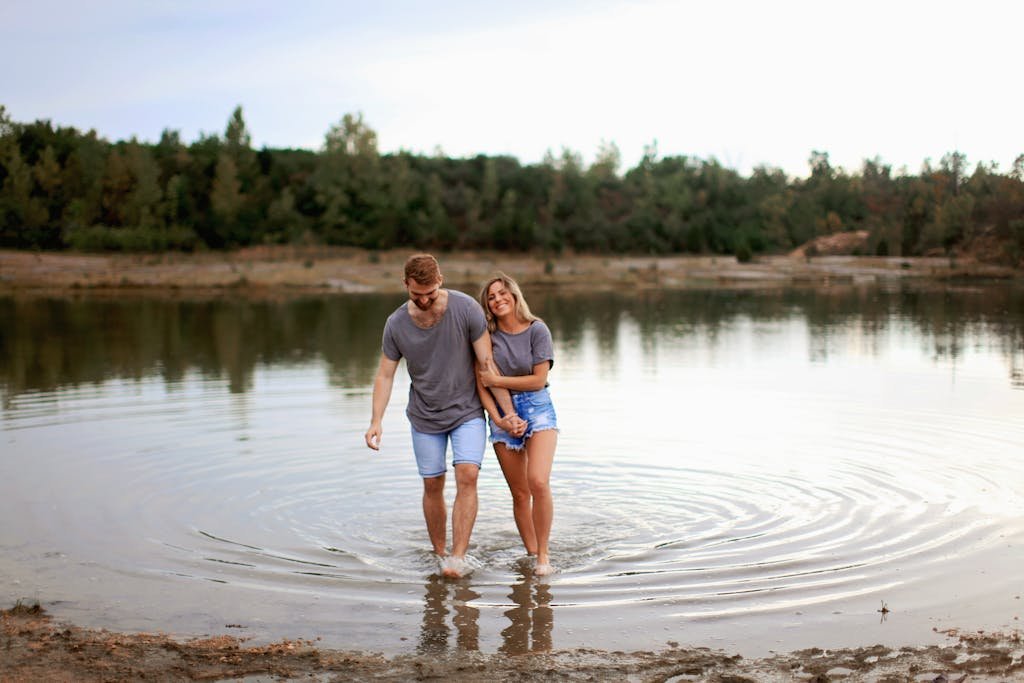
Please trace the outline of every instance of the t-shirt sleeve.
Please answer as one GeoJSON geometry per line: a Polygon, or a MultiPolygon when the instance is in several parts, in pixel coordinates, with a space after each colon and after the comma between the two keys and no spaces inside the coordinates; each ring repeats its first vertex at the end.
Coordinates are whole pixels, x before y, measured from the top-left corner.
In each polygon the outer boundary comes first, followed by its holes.
{"type": "Polygon", "coordinates": [[[549,328],[542,321],[537,321],[531,327],[531,348],[532,354],[531,367],[546,360],[553,367],[553,346],[551,334],[549,328]]]}
{"type": "Polygon", "coordinates": [[[392,361],[397,361],[402,358],[402,354],[398,347],[394,337],[393,329],[393,322],[390,317],[385,324],[382,340],[382,353],[392,361]]]}

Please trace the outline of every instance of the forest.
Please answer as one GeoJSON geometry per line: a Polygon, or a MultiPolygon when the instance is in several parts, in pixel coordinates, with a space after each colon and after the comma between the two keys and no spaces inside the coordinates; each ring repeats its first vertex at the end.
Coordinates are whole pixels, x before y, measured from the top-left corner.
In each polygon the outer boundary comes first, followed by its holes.
{"type": "Polygon", "coordinates": [[[346,245],[374,250],[396,248],[509,250],[540,253],[731,254],[744,261],[762,253],[782,253],[816,237],[851,230],[868,231],[865,254],[899,256],[951,254],[983,236],[1001,245],[998,259],[1019,265],[1024,254],[1024,154],[1004,173],[993,163],[977,162],[972,169],[962,152],[948,152],[936,163],[926,159],[916,174],[867,158],[855,172],[831,164],[826,151],[811,151],[807,177],[790,177],[778,168],[757,167],[746,177],[712,159],[660,155],[652,143],[634,168],[622,170],[619,149],[605,142],[590,165],[585,165],[580,154],[566,148],[531,165],[508,156],[447,157],[442,154],[380,153],[376,134],[361,114],[347,114],[327,131],[320,150],[253,148],[241,106],[233,111],[222,135],[206,134],[187,144],[176,130],[165,129],[158,142],[113,141],[70,127],[55,127],[50,121],[14,122],[0,105],[0,247],[18,249],[141,252],[219,250],[269,244],[346,245]]]}

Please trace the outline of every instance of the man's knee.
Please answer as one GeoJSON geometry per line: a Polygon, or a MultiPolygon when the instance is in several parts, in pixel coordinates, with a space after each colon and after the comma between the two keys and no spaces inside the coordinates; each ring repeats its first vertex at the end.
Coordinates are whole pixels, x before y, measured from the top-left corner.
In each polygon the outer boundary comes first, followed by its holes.
{"type": "Polygon", "coordinates": [[[457,486],[461,488],[468,487],[475,487],[479,476],[479,467],[471,463],[459,464],[455,466],[455,473],[457,486]]]}
{"type": "Polygon", "coordinates": [[[443,494],[445,482],[445,476],[443,475],[437,477],[425,478],[423,479],[424,493],[429,496],[443,494]]]}

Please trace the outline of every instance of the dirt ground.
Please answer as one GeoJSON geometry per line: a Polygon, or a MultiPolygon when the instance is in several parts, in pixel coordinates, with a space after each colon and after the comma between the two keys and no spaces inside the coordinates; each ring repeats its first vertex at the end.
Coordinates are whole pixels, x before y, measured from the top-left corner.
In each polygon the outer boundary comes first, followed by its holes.
{"type": "Polygon", "coordinates": [[[513,656],[467,652],[444,656],[405,655],[388,658],[377,654],[320,649],[310,640],[286,640],[263,646],[247,646],[242,639],[226,636],[182,641],[160,634],[123,634],[56,623],[39,607],[19,605],[0,614],[0,681],[15,683],[40,681],[215,680],[420,681],[439,680],[497,682],[542,679],[573,681],[706,681],[724,683],[775,681],[935,681],[1024,681],[1024,643],[1020,634],[948,633],[949,645],[895,649],[877,646],[846,650],[807,650],[751,660],[706,648],[686,649],[669,642],[662,651],[616,652],[581,649],[513,656]]]}
{"type": "MultiPolygon", "coordinates": [[[[304,292],[401,292],[402,266],[410,251],[369,252],[353,249],[323,247],[261,247],[226,253],[142,255],[97,255],[0,251],[0,294],[22,292],[136,292],[193,294],[204,292],[273,296],[304,292]]],[[[690,256],[653,257],[573,255],[549,256],[462,252],[438,255],[447,285],[468,291],[473,290],[494,271],[501,268],[525,285],[576,289],[725,287],[816,286],[865,283],[896,279],[1024,278],[1024,271],[962,258],[861,257],[836,255],[808,257],[799,251],[791,255],[763,257],[741,265],[734,257],[690,256]]]]}

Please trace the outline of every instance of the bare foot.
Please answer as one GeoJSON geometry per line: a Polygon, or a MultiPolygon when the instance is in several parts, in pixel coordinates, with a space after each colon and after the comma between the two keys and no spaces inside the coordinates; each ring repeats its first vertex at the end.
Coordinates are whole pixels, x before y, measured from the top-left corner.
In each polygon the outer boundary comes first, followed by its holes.
{"type": "Polygon", "coordinates": [[[437,555],[438,565],[438,570],[442,577],[451,578],[458,578],[458,576],[451,573],[452,571],[449,556],[445,556],[437,555]]]}
{"type": "Polygon", "coordinates": [[[537,576],[546,576],[554,573],[554,569],[550,563],[545,562],[543,563],[539,563],[534,567],[533,572],[537,576]]]}
{"type": "Polygon", "coordinates": [[[442,575],[446,578],[461,578],[472,572],[472,566],[468,563],[464,557],[454,556],[448,556],[443,559],[441,567],[442,575]]]}

